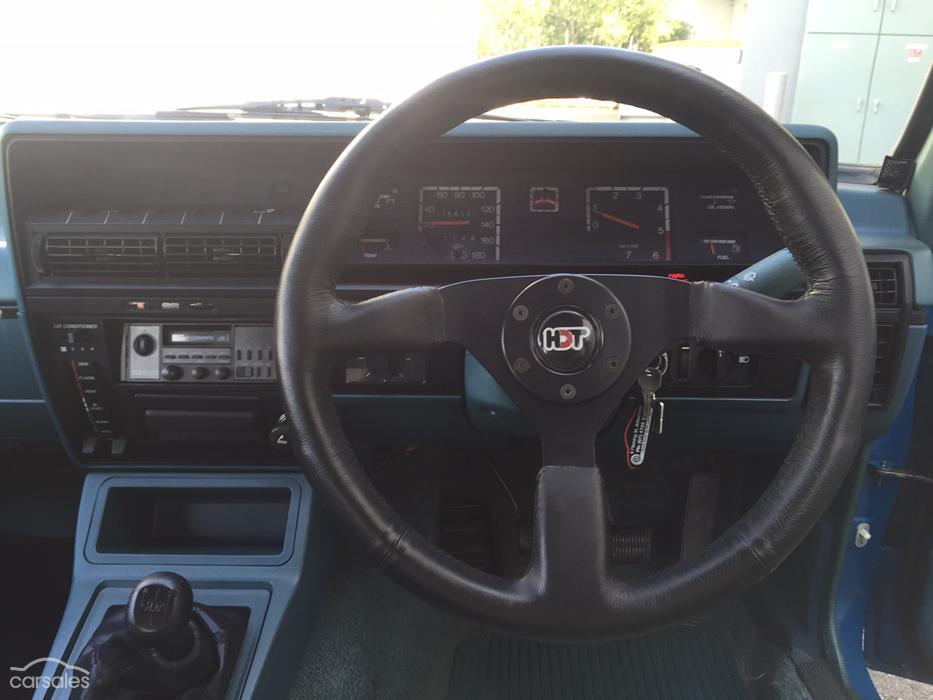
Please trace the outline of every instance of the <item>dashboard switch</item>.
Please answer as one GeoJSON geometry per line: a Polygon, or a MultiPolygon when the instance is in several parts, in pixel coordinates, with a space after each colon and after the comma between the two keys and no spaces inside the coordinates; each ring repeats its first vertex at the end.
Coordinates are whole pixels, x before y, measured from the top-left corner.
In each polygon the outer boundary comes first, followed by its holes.
{"type": "Polygon", "coordinates": [[[724,386],[746,386],[752,383],[753,376],[754,358],[750,355],[719,351],[728,358],[720,361],[717,368],[717,383],[724,386]]]}
{"type": "Polygon", "coordinates": [[[291,437],[290,432],[290,426],[286,415],[282,414],[274,427],[270,430],[269,437],[270,446],[277,452],[287,452],[291,451],[290,442],[291,437]]]}
{"type": "Polygon", "coordinates": [[[210,371],[205,367],[201,366],[198,366],[193,369],[191,373],[193,378],[198,380],[202,380],[206,378],[210,375],[210,371]]]}

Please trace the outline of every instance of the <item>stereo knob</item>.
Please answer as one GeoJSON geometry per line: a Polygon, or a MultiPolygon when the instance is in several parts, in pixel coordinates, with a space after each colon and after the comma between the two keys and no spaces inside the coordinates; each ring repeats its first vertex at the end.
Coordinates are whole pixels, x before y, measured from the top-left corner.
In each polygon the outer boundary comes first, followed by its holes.
{"type": "Polygon", "coordinates": [[[183,369],[176,365],[166,365],[161,370],[161,375],[163,379],[170,381],[175,381],[181,379],[184,375],[183,369]]]}
{"type": "Polygon", "coordinates": [[[144,333],[137,336],[133,341],[133,350],[139,355],[145,357],[150,355],[156,350],[156,340],[151,334],[144,333]]]}
{"type": "Polygon", "coordinates": [[[208,369],[204,367],[199,366],[192,369],[192,377],[195,379],[200,380],[204,379],[208,377],[210,373],[208,369]]]}
{"type": "Polygon", "coordinates": [[[224,380],[230,377],[231,373],[229,367],[219,367],[214,370],[214,376],[220,380],[224,380]]]}

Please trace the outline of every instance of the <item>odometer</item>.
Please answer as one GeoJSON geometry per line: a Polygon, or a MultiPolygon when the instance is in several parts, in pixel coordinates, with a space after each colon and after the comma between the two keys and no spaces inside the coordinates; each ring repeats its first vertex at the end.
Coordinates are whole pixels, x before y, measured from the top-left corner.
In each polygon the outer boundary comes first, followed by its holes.
{"type": "Polygon", "coordinates": [[[445,259],[458,262],[481,262],[498,261],[500,254],[500,215],[501,195],[500,188],[491,186],[423,186],[419,193],[419,231],[445,259]]]}
{"type": "Polygon", "coordinates": [[[586,188],[586,227],[588,232],[605,240],[607,246],[617,251],[617,258],[624,261],[641,261],[658,262],[671,260],[671,240],[669,191],[667,187],[602,186],[586,188]]]}

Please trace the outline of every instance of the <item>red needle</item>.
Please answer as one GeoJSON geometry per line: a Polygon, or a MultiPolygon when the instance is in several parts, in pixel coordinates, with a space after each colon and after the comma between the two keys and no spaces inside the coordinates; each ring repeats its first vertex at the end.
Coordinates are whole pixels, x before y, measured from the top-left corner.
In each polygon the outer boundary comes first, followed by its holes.
{"type": "Polygon", "coordinates": [[[429,226],[462,226],[471,224],[470,220],[464,220],[442,220],[424,221],[422,225],[429,226]]]}
{"type": "Polygon", "coordinates": [[[606,213],[594,208],[593,212],[604,218],[634,230],[640,230],[640,225],[629,220],[607,213],[606,213]]]}

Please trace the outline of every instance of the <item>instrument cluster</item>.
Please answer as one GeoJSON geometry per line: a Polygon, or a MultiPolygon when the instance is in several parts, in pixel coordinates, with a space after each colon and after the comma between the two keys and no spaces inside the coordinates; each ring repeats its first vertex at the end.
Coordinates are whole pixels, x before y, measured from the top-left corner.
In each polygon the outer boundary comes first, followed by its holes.
{"type": "Polygon", "coordinates": [[[715,178],[673,177],[667,179],[626,177],[589,182],[545,175],[519,177],[435,179],[417,176],[387,188],[376,199],[367,233],[359,241],[356,263],[546,264],[624,265],[629,264],[741,264],[753,262],[777,250],[781,245],[756,195],[741,176],[715,178]]]}

